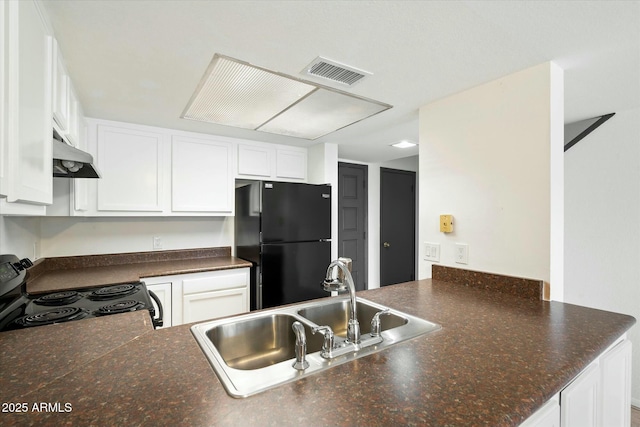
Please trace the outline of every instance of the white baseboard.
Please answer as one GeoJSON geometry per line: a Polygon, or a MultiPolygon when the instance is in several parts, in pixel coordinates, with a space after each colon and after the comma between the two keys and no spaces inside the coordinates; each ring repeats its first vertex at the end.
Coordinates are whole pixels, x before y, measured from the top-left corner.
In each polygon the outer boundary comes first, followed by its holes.
{"type": "Polygon", "coordinates": [[[640,399],[634,398],[632,396],[631,401],[631,405],[638,409],[640,409],[640,399]]]}

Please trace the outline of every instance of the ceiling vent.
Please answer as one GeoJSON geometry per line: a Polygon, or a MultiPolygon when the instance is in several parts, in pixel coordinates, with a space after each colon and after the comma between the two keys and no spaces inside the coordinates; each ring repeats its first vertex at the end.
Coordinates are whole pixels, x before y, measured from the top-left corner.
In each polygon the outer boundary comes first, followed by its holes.
{"type": "Polygon", "coordinates": [[[314,77],[325,79],[342,84],[347,86],[351,86],[360,81],[365,77],[372,74],[372,73],[352,67],[320,57],[318,57],[302,71],[303,73],[314,77]]]}

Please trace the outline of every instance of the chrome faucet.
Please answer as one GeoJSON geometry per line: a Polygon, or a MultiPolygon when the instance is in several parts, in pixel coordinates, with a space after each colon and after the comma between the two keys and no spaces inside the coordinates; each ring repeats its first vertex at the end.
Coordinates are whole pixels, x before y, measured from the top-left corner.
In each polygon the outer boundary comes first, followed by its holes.
{"type": "Polygon", "coordinates": [[[306,360],[307,345],[306,344],[306,336],[305,332],[304,327],[298,320],[292,323],[292,328],[296,337],[295,349],[295,353],[296,359],[292,366],[297,370],[304,370],[309,367],[309,364],[306,360]]]}
{"type": "Polygon", "coordinates": [[[373,317],[371,321],[371,333],[370,333],[372,337],[379,337],[381,333],[381,325],[380,316],[384,315],[388,315],[391,314],[389,308],[387,308],[383,310],[376,313],[373,317]]]}
{"type": "Polygon", "coordinates": [[[351,273],[349,268],[351,264],[352,260],[348,258],[339,258],[331,262],[327,269],[326,276],[323,285],[323,289],[328,292],[335,291],[339,292],[348,290],[350,295],[350,306],[349,317],[347,327],[347,335],[346,342],[356,344],[360,344],[360,329],[357,317],[355,287],[351,273]],[[334,279],[333,274],[334,267],[342,274],[343,278],[341,279],[338,273],[334,279]]]}
{"type": "Polygon", "coordinates": [[[315,334],[318,332],[323,334],[324,338],[322,347],[321,356],[327,359],[333,358],[333,352],[335,345],[334,334],[330,326],[320,326],[312,328],[312,333],[315,334]]]}

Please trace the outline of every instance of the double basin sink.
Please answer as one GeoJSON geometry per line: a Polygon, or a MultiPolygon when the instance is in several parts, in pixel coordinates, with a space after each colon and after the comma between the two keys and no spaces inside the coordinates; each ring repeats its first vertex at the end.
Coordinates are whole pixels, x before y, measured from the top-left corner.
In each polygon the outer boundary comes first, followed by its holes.
{"type": "Polygon", "coordinates": [[[439,325],[358,297],[356,307],[362,335],[361,345],[344,343],[349,317],[349,298],[333,297],[201,323],[191,327],[191,331],[228,393],[237,398],[246,397],[373,353],[400,342],[440,329],[439,325]],[[340,355],[329,359],[322,357],[323,334],[312,332],[313,327],[330,326],[338,342],[344,342],[340,355]],[[306,338],[308,367],[303,370],[295,370],[292,365],[296,359],[296,336],[291,326],[298,321],[304,328],[306,338]],[[375,314],[386,309],[387,313],[379,317],[381,334],[375,337],[371,336],[371,322],[375,314]]]}

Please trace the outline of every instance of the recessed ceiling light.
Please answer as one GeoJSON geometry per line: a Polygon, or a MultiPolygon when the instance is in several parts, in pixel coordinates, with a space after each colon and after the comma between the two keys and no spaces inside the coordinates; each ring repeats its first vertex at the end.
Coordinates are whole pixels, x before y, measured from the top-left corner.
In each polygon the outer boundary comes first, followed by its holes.
{"type": "Polygon", "coordinates": [[[262,68],[228,57],[216,54],[181,117],[187,119],[219,124],[267,132],[313,140],[393,107],[393,106],[365,98],[262,68]]]}
{"type": "Polygon", "coordinates": [[[417,144],[407,140],[403,140],[403,141],[398,142],[391,145],[392,146],[398,148],[408,148],[416,146],[417,144]]]}

